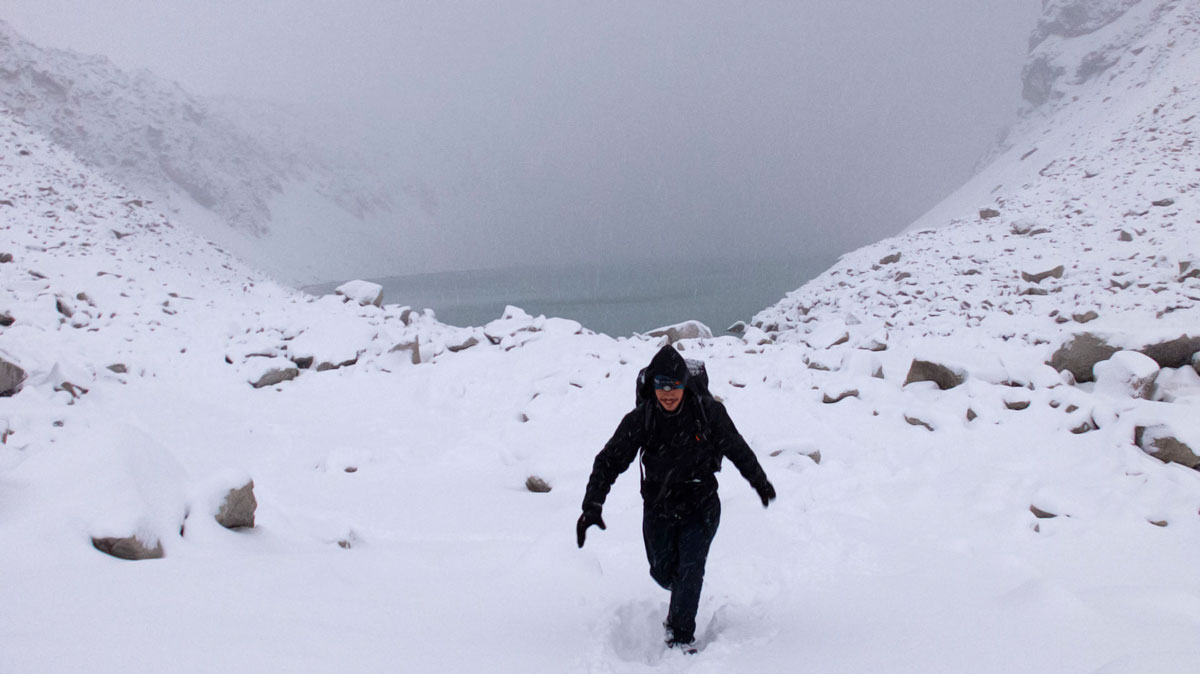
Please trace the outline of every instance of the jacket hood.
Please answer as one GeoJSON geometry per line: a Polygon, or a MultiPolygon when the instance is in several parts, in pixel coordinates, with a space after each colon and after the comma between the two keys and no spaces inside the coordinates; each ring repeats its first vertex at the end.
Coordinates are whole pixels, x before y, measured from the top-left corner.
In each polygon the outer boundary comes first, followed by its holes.
{"type": "Polygon", "coordinates": [[[647,368],[646,373],[646,381],[652,381],[655,376],[664,375],[676,378],[686,384],[689,375],[689,371],[686,361],[673,346],[668,344],[662,347],[653,358],[647,368]]]}

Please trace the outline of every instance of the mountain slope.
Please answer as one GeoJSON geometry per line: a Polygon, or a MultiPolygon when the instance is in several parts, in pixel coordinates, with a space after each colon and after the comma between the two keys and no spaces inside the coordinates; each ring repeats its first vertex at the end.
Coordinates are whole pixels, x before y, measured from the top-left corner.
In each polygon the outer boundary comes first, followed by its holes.
{"type": "Polygon", "coordinates": [[[1175,334],[1194,328],[1200,285],[1193,271],[1200,246],[1200,152],[1195,145],[1200,109],[1193,73],[1200,72],[1200,8],[1193,2],[1108,3],[1111,11],[1093,16],[1095,3],[1051,2],[1040,24],[1026,74],[1027,88],[1041,87],[993,161],[966,184],[901,234],[847,255],[827,273],[756,317],[756,324],[799,336],[829,319],[861,323],[854,331],[864,340],[881,330],[897,335],[987,333],[1038,345],[1083,330],[1175,334]],[[1026,280],[1061,267],[1061,273],[1037,281],[1026,280]],[[1037,73],[1058,73],[1047,81],[1037,73]]]}
{"type": "Polygon", "coordinates": [[[394,273],[408,263],[402,243],[405,226],[431,217],[414,187],[395,187],[371,172],[363,159],[347,158],[315,141],[316,132],[299,130],[285,110],[231,101],[210,102],[196,97],[148,72],[126,73],[104,58],[39,47],[28,43],[0,20],[0,105],[57,143],[134,190],[153,199],[207,236],[284,280],[312,282],[357,275],[394,273]]]}

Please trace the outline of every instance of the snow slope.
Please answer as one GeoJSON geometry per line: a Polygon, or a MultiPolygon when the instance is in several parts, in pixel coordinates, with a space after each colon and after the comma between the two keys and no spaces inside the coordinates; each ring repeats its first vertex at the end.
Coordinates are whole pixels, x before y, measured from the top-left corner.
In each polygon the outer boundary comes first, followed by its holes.
{"type": "Polygon", "coordinates": [[[1096,107],[1125,72],[1079,85],[1080,104],[1031,111],[1026,132],[980,176],[987,200],[971,184],[907,233],[855,253],[754,320],[743,336],[681,341],[685,356],[706,360],[713,385],[776,485],[780,498],[765,512],[735,470],[721,472],[723,521],[711,554],[699,618],[702,652],[693,658],[664,650],[660,625],[668,599],[646,574],[635,473],[619,479],[604,511],[608,528],[576,550],[573,528],[592,458],[632,403],[634,377],[658,347],[658,340],[595,335],[576,323],[510,310],[486,327],[452,329],[425,312],[298,295],[244,266],[6,113],[0,114],[0,241],[2,287],[0,357],[29,373],[21,391],[0,401],[0,672],[126,671],[130,665],[187,673],[238,667],[271,672],[1038,672],[1055,673],[1194,672],[1200,653],[1200,580],[1190,573],[1200,544],[1200,473],[1150,456],[1133,442],[1137,426],[1160,427],[1195,443],[1200,376],[1190,364],[1162,367],[1129,350],[1096,367],[1100,382],[1080,382],[1044,363],[1071,333],[1088,329],[1122,346],[1141,346],[1195,327],[1196,280],[1179,271],[1198,212],[1187,173],[1197,167],[1185,134],[1194,99],[1168,84],[1194,60],[1194,37],[1195,2],[1134,5],[1102,29],[1131,31],[1158,6],[1169,8],[1145,26],[1143,54],[1159,54],[1144,85],[1119,90],[1126,117],[1096,107]],[[1162,95],[1180,107],[1163,123],[1079,176],[1068,165],[1154,110],[1162,95]],[[210,517],[226,490],[253,479],[259,505],[254,529],[226,531],[210,517]],[[162,559],[120,561],[94,550],[91,537],[132,535],[163,545],[162,559]],[[915,357],[939,361],[963,378],[957,387],[905,382],[915,357]],[[295,378],[255,389],[263,374],[293,367],[295,378]],[[533,494],[523,486],[530,474],[546,479],[553,491],[533,494]],[[1024,281],[1060,264],[1063,277],[1024,281]],[[1133,384],[1149,372],[1158,378],[1149,390],[1133,384]]]}
{"type": "Polygon", "coordinates": [[[322,142],[317,131],[302,128],[291,112],[265,104],[225,99],[203,100],[148,72],[125,73],[105,58],[40,47],[27,42],[0,20],[0,106],[95,167],[160,203],[162,208],[250,262],[287,282],[311,282],[356,275],[393,274],[410,262],[403,244],[404,228],[432,217],[418,184],[393,185],[363,157],[353,157],[322,142]]]}

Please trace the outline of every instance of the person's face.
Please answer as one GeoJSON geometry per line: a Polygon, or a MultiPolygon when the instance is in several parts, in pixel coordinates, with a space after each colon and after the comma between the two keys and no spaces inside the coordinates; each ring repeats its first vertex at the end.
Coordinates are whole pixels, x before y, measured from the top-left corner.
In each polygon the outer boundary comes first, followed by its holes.
{"type": "Polygon", "coordinates": [[[679,385],[671,387],[662,387],[656,383],[655,394],[658,401],[665,411],[669,412],[673,412],[679,408],[683,398],[683,388],[679,385]]]}

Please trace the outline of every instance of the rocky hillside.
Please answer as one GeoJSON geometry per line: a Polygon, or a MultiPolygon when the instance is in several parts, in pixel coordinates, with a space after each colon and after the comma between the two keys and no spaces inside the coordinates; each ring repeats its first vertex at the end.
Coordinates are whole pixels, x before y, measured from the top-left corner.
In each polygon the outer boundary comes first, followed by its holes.
{"type": "Polygon", "coordinates": [[[1193,81],[1200,68],[1200,5],[1172,0],[1115,1],[1109,2],[1049,2],[1032,41],[1033,47],[1025,74],[1027,105],[1019,122],[988,167],[900,235],[848,254],[822,276],[758,315],[753,323],[784,340],[804,340],[833,321],[849,325],[852,338],[862,342],[900,335],[928,336],[973,333],[1012,338],[1042,353],[1082,331],[1103,333],[1122,345],[1195,331],[1200,295],[1200,155],[1194,143],[1200,124],[1200,103],[1193,81]]]}
{"type": "Polygon", "coordinates": [[[0,107],[132,190],[158,201],[162,207],[248,260],[287,281],[315,281],[370,272],[394,272],[400,258],[400,236],[405,222],[429,216],[428,199],[413,185],[395,187],[365,168],[366,163],[324,148],[285,111],[263,104],[199,98],[147,71],[128,74],[103,57],[38,47],[26,41],[0,20],[0,107]]]}

